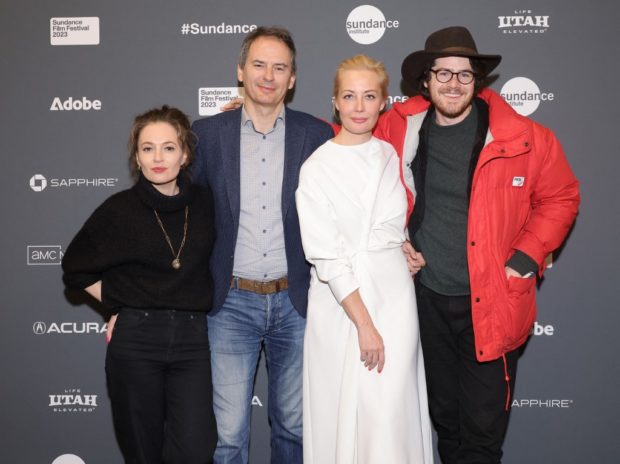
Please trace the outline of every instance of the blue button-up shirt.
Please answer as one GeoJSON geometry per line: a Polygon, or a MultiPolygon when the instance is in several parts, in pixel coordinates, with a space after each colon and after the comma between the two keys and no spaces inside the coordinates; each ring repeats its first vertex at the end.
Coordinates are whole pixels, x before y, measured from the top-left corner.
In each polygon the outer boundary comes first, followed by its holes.
{"type": "Polygon", "coordinates": [[[272,129],[266,133],[258,132],[244,108],[242,111],[240,149],[240,214],[238,235],[235,250],[233,275],[244,278],[265,281],[281,278],[287,275],[287,264],[285,251],[284,234],[281,206],[281,199],[284,165],[285,113],[283,108],[272,129]]]}

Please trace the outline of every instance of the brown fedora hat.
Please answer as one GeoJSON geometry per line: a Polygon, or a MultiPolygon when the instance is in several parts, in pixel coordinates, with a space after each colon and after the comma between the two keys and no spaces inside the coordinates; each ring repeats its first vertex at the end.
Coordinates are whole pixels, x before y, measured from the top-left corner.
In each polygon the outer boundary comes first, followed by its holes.
{"type": "Polygon", "coordinates": [[[479,54],[474,40],[471,34],[467,28],[460,26],[455,26],[442,29],[432,33],[426,40],[424,50],[414,52],[407,56],[402,63],[401,72],[403,79],[409,84],[416,88],[419,80],[424,78],[424,73],[436,58],[452,56],[456,56],[472,58],[476,59],[484,69],[486,76],[501,62],[501,55],[487,55],[479,54]]]}

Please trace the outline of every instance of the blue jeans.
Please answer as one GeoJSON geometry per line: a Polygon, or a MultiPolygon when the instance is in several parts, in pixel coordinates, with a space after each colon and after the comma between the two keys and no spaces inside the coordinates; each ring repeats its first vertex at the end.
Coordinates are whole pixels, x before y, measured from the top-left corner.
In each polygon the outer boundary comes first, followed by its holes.
{"type": "Polygon", "coordinates": [[[208,316],[208,329],[211,354],[213,389],[213,400],[218,432],[218,439],[214,464],[243,464],[248,463],[252,391],[260,352],[264,343],[268,373],[268,413],[271,426],[271,464],[302,464],[302,387],[303,341],[305,321],[294,308],[289,298],[287,290],[267,295],[262,295],[238,289],[231,289],[222,308],[213,316],[208,316]]]}

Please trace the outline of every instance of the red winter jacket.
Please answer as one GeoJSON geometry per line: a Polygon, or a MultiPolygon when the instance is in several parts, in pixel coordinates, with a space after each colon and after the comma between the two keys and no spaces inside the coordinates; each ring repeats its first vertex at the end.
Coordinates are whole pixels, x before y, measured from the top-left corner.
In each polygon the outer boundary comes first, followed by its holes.
{"type": "MultiPolygon", "coordinates": [[[[482,361],[494,360],[517,348],[526,341],[536,317],[535,292],[535,279],[506,278],[505,263],[519,249],[538,263],[541,277],[544,270],[545,257],[561,245],[575,218],[580,200],[577,181],[566,160],[559,142],[550,130],[518,114],[497,93],[485,88],[477,95],[489,105],[489,131],[473,175],[468,216],[467,247],[473,322],[477,360],[482,361]]],[[[430,103],[421,97],[417,96],[398,104],[380,117],[374,135],[391,143],[401,158],[401,175],[407,188],[410,212],[413,208],[413,185],[410,166],[419,142],[418,132],[430,103]]]]}

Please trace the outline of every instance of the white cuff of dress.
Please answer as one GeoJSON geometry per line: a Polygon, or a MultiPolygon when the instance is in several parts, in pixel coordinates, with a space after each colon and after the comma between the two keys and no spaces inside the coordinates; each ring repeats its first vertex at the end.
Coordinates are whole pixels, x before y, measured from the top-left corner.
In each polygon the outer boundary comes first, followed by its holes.
{"type": "Polygon", "coordinates": [[[360,287],[353,273],[349,272],[341,275],[332,279],[327,282],[331,290],[339,304],[341,303],[343,299],[360,287]]]}

